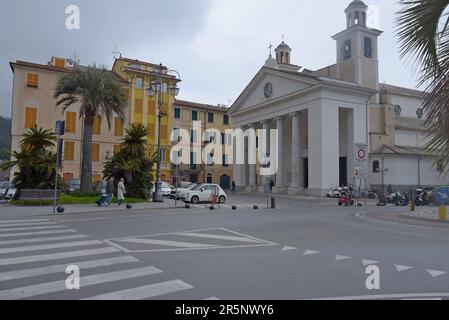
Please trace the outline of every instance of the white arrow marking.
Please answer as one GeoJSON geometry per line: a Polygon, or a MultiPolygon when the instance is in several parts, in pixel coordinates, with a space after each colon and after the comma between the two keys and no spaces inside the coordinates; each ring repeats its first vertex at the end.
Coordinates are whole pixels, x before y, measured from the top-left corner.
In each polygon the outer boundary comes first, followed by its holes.
{"type": "Polygon", "coordinates": [[[446,274],[446,272],[434,270],[428,269],[425,270],[433,277],[433,278],[438,277],[442,275],[446,274]]]}
{"type": "Polygon", "coordinates": [[[374,265],[379,263],[378,261],[368,260],[362,260],[363,265],[365,266],[374,265]]]}
{"type": "Polygon", "coordinates": [[[353,258],[345,256],[337,255],[336,256],[335,261],[341,261],[351,259],[353,258]]]}
{"type": "Polygon", "coordinates": [[[298,248],[289,246],[284,246],[282,249],[282,251],[287,251],[298,250],[298,248]]]}
{"type": "Polygon", "coordinates": [[[304,254],[304,255],[308,255],[319,254],[320,252],[318,251],[306,250],[304,254]]]}
{"type": "Polygon", "coordinates": [[[400,272],[406,271],[414,268],[410,266],[400,265],[394,265],[397,271],[400,272]]]}

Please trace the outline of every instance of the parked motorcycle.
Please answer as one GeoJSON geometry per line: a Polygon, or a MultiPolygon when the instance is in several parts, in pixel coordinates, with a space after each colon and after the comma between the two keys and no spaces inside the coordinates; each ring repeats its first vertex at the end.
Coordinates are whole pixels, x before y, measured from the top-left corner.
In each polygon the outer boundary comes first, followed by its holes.
{"type": "Polygon", "coordinates": [[[363,192],[362,191],[361,197],[363,198],[372,199],[376,199],[377,197],[377,190],[371,189],[367,190],[369,191],[363,192]]]}
{"type": "Polygon", "coordinates": [[[415,205],[418,206],[423,206],[430,205],[431,203],[431,192],[429,188],[425,188],[423,189],[418,189],[416,190],[417,194],[417,196],[415,200],[415,205]]]}
{"type": "Polygon", "coordinates": [[[403,194],[397,191],[386,196],[380,198],[379,201],[378,206],[386,206],[387,204],[391,204],[397,206],[405,206],[407,205],[409,200],[408,197],[408,193],[406,192],[403,194]]]}

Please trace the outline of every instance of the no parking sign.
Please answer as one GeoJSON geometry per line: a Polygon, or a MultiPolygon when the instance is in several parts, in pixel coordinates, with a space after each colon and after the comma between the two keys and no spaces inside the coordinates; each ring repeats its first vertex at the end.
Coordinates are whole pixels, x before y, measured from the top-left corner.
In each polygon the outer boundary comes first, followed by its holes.
{"type": "Polygon", "coordinates": [[[356,145],[355,148],[355,168],[354,173],[355,177],[360,178],[367,178],[368,176],[368,149],[367,145],[356,145]]]}

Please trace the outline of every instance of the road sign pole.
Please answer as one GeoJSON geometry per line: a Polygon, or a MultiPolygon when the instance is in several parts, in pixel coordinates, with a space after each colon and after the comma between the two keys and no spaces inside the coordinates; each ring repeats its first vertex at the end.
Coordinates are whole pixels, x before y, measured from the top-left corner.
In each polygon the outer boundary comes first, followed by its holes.
{"type": "Polygon", "coordinates": [[[57,137],[57,156],[55,168],[55,185],[54,194],[53,209],[53,213],[56,214],[57,198],[58,176],[59,174],[60,150],[60,136],[58,132],[57,137]]]}

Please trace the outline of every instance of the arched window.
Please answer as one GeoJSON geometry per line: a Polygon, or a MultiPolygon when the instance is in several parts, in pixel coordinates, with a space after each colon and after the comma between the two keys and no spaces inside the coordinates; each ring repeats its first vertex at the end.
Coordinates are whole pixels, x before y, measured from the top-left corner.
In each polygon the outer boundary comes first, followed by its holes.
{"type": "Polygon", "coordinates": [[[213,178],[211,173],[210,172],[207,176],[207,183],[213,183],[212,180],[213,182],[213,178]]]}
{"type": "Polygon", "coordinates": [[[376,161],[373,161],[373,173],[379,173],[380,171],[380,163],[377,159],[376,161]]]}

